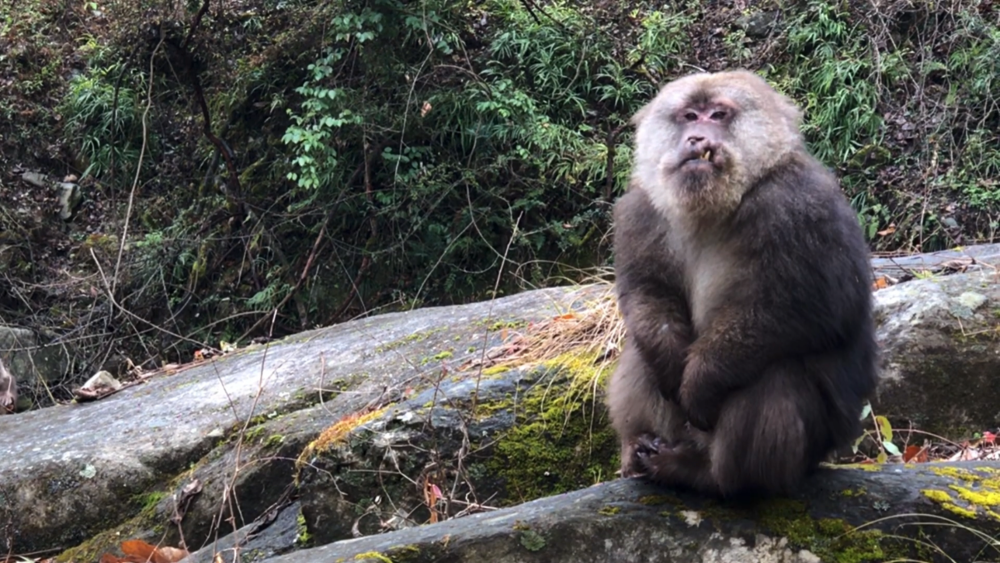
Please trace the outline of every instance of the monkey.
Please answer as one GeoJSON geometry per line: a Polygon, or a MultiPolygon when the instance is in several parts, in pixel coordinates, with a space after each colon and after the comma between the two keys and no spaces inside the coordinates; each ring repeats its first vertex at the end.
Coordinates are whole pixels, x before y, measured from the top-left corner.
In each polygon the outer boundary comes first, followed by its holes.
{"type": "Polygon", "coordinates": [[[5,366],[1,359],[0,362],[0,414],[10,414],[15,411],[17,404],[17,384],[15,379],[5,366]]]}
{"type": "Polygon", "coordinates": [[[616,296],[626,329],[625,344],[606,393],[609,418],[620,439],[622,475],[724,497],[746,494],[791,495],[832,451],[848,445],[861,434],[860,412],[877,385],[877,347],[872,309],[871,271],[866,240],[836,176],[808,151],[801,130],[802,110],[757,74],[744,70],[690,74],[666,84],[651,101],[634,114],[634,162],[627,191],[614,203],[612,234],[616,296]]]}

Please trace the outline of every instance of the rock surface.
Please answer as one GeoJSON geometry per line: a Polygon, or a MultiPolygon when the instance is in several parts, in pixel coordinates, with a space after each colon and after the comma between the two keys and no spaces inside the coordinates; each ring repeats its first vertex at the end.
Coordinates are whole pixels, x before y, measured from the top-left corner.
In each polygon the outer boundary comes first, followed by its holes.
{"type": "MultiPolygon", "coordinates": [[[[6,487],[0,499],[1,511],[12,516],[13,545],[16,553],[73,545],[105,529],[128,535],[152,534],[151,523],[161,525],[176,509],[169,495],[197,478],[205,488],[186,509],[183,528],[189,545],[198,546],[218,533],[219,499],[228,498],[237,505],[229,507],[249,522],[281,498],[294,476],[293,462],[312,439],[340,419],[371,406],[388,405],[403,398],[408,388],[434,384],[443,367],[468,361],[500,342],[499,332],[490,332],[491,325],[542,319],[564,312],[576,302],[606,290],[558,288],[524,293],[490,302],[383,315],[297,335],[268,347],[258,346],[158,377],[94,403],[73,404],[0,417],[0,482],[6,487]]],[[[168,541],[177,542],[176,530],[169,528],[168,541]]]]}
{"type": "Polygon", "coordinates": [[[913,280],[875,292],[876,312],[879,322],[878,335],[881,347],[881,379],[874,405],[876,412],[898,420],[910,421],[923,430],[950,437],[966,436],[1000,424],[1000,409],[997,405],[997,392],[983,392],[997,388],[1000,371],[1000,281],[997,271],[984,270],[913,280]]]}
{"type": "Polygon", "coordinates": [[[0,326],[0,355],[8,368],[18,382],[20,388],[24,390],[39,388],[61,382],[70,375],[72,365],[73,351],[71,347],[58,344],[52,344],[29,329],[9,326],[0,326]]]}
{"type": "MultiPolygon", "coordinates": [[[[960,495],[946,492],[952,486],[967,496],[986,495],[994,488],[999,464],[985,464],[976,471],[953,464],[889,466],[871,471],[843,468],[821,470],[795,498],[714,502],[692,494],[673,492],[633,480],[618,480],[500,510],[390,533],[337,542],[284,555],[253,558],[253,553],[276,553],[263,542],[248,545],[241,558],[274,563],[333,563],[349,561],[407,563],[514,562],[577,563],[694,563],[813,563],[821,561],[941,560],[925,547],[932,544],[957,561],[972,561],[986,554],[997,555],[985,542],[1000,531],[1000,523],[980,506],[978,519],[969,520],[957,515],[960,495]],[[958,518],[973,524],[981,536],[948,523],[958,518]]],[[[232,552],[209,548],[193,555],[187,563],[210,563],[215,552],[221,553],[226,563],[232,562],[232,552]]],[[[286,524],[271,538],[274,546],[288,536],[286,524]]]]}
{"type": "MultiPolygon", "coordinates": [[[[595,358],[569,358],[567,361],[499,370],[474,368],[511,335],[606,297],[606,285],[527,292],[490,302],[388,314],[300,334],[156,376],[143,383],[92,403],[74,404],[0,417],[0,532],[16,554],[82,544],[65,557],[93,561],[117,542],[131,537],[178,546],[182,535],[191,550],[213,543],[259,518],[259,524],[278,518],[282,536],[330,543],[357,534],[398,531],[335,545],[336,552],[357,555],[356,545],[376,550],[425,534],[470,532],[469,546],[489,545],[512,560],[562,560],[533,558],[540,539],[516,527],[514,547],[509,526],[506,539],[489,535],[494,516],[516,514],[624,558],[675,553],[675,538],[661,529],[664,508],[633,511],[636,483],[589,484],[612,480],[615,448],[607,444],[607,421],[603,418],[601,373],[594,370],[595,358]],[[476,519],[460,518],[432,526],[412,526],[477,511],[487,511],[476,519]],[[559,492],[583,489],[525,506],[509,505],[559,492]],[[186,486],[200,484],[200,493],[189,499],[181,495],[186,486]],[[589,518],[562,519],[583,505],[589,518]],[[288,510],[296,510],[296,534],[290,533],[288,510]],[[621,501],[628,510],[601,507],[621,501]]],[[[994,272],[985,267],[962,273],[917,279],[876,292],[885,374],[875,412],[918,422],[929,429],[985,430],[997,424],[990,377],[1000,368],[995,339],[999,296],[994,272]]],[[[901,509],[953,515],[989,530],[1000,488],[989,472],[973,478],[944,474],[914,478],[913,469],[888,466],[874,473],[858,470],[840,472],[831,482],[840,487],[831,501],[801,497],[811,516],[814,505],[830,507],[827,517],[857,525],[901,509]],[[896,469],[910,481],[887,481],[896,469]]],[[[720,536],[690,536],[677,547],[685,557],[740,561],[734,553],[766,553],[771,560],[810,561],[796,550],[820,548],[780,524],[756,540],[757,525],[767,523],[748,512],[735,519],[743,526],[712,528],[720,536]],[[691,542],[719,547],[727,545],[738,551],[691,551],[691,542]]],[[[696,500],[679,496],[685,509],[699,510],[696,500]]],[[[808,537],[814,536],[818,522],[808,524],[808,537]]],[[[262,557],[291,547],[256,552],[262,557]]]]}

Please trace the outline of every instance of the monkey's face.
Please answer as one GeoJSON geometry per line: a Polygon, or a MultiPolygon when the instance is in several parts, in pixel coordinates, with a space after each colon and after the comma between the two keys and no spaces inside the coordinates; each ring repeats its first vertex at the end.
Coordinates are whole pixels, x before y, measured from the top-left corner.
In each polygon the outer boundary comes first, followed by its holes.
{"type": "Polygon", "coordinates": [[[772,89],[763,79],[744,71],[690,75],[665,86],[653,101],[639,111],[633,119],[637,126],[634,176],[649,194],[655,206],[664,213],[722,218],[736,209],[743,194],[783,156],[801,144],[798,128],[798,111],[789,100],[772,89]]]}
{"type": "Polygon", "coordinates": [[[735,101],[718,95],[686,97],[676,101],[661,95],[647,107],[646,113],[638,123],[636,138],[636,172],[642,185],[648,192],[654,204],[663,212],[687,215],[696,212],[700,215],[707,211],[714,215],[734,207],[738,201],[730,184],[732,180],[740,175],[740,152],[733,134],[735,125],[739,120],[741,109],[735,101]]]}
{"type": "Polygon", "coordinates": [[[670,115],[677,135],[672,141],[678,144],[672,151],[668,146],[661,161],[661,173],[675,177],[679,182],[679,189],[699,189],[708,187],[720,176],[724,175],[732,160],[730,155],[731,137],[730,128],[737,110],[736,105],[723,97],[691,103],[670,115]]]}

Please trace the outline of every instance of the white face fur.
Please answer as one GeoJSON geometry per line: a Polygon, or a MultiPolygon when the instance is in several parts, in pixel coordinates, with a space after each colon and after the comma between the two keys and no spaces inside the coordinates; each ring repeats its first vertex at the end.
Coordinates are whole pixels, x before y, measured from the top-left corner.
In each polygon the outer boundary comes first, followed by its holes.
{"type": "Polygon", "coordinates": [[[791,100],[772,89],[763,79],[746,70],[712,74],[703,73],[686,76],[665,85],[656,97],[632,118],[636,126],[633,178],[648,193],[655,207],[667,217],[689,218],[702,222],[706,213],[720,219],[736,209],[744,192],[758,179],[790,152],[802,148],[803,142],[799,129],[801,113],[791,100]],[[721,148],[727,158],[724,174],[716,176],[720,181],[712,184],[710,189],[692,193],[678,188],[684,185],[677,170],[683,158],[684,131],[676,116],[689,105],[696,96],[712,99],[726,99],[738,107],[721,148]]]}

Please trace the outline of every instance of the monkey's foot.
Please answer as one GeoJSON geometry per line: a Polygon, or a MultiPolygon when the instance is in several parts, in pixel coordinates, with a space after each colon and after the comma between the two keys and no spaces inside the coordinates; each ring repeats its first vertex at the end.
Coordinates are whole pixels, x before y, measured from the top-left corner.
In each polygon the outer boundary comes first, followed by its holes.
{"type": "Polygon", "coordinates": [[[636,439],[635,454],[642,460],[648,460],[648,458],[664,453],[677,452],[696,448],[696,444],[688,440],[668,440],[656,435],[649,433],[640,434],[636,439]]]}
{"type": "Polygon", "coordinates": [[[666,485],[687,487],[708,492],[713,492],[718,490],[710,471],[710,462],[705,448],[700,447],[696,441],[684,439],[669,440],[650,434],[643,434],[636,438],[635,455],[636,466],[641,470],[641,475],[651,481],[666,485]]]}
{"type": "Polygon", "coordinates": [[[6,391],[0,393],[0,410],[0,414],[7,413],[13,413],[16,407],[14,396],[10,393],[6,391]]]}

